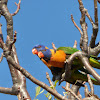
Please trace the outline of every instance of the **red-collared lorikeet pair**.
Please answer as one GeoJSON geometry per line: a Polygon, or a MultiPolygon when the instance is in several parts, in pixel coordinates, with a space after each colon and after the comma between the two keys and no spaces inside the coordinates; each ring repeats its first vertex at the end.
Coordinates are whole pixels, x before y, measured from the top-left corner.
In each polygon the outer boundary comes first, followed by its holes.
{"type": "MultiPolygon", "coordinates": [[[[61,76],[63,73],[65,69],[65,63],[66,59],[68,59],[70,55],[77,51],[79,51],[78,49],[69,47],[60,47],[55,51],[54,49],[50,49],[43,45],[37,45],[32,49],[32,53],[37,55],[43,62],[51,71],[53,75],[53,76],[57,76],[55,77],[53,77],[53,81],[58,80],[60,80],[61,76]]],[[[67,80],[69,83],[74,84],[76,83],[76,85],[81,85],[76,82],[77,80],[88,81],[87,76],[87,75],[80,72],[81,71],[86,72],[84,73],[88,73],[88,71],[87,70],[83,68],[83,64],[81,62],[77,57],[73,62],[71,70],[72,70],[71,77],[71,78],[67,80]]],[[[95,68],[96,68],[100,69],[100,62],[97,62],[99,61],[95,59],[91,56],[89,59],[91,65],[95,68]]],[[[96,80],[92,78],[91,77],[92,82],[96,85],[100,85],[100,83],[96,80]]]]}

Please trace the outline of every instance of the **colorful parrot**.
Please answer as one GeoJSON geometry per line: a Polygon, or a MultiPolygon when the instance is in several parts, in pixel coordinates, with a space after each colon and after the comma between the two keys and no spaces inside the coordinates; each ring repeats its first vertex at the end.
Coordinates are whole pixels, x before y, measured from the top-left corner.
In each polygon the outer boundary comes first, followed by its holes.
{"type": "MultiPolygon", "coordinates": [[[[45,58],[44,60],[42,57],[43,55],[44,57],[43,53],[41,53],[41,57],[39,57],[44,64],[47,65],[47,66],[51,71],[53,75],[52,81],[53,80],[54,81],[60,79],[59,75],[60,77],[61,75],[61,74],[65,71],[61,69],[63,68],[54,67],[50,64],[49,64],[47,60],[49,60],[45,58]],[[55,78],[56,75],[56,80],[55,78]]],[[[47,51],[45,52],[50,53],[49,49],[43,45],[38,45],[34,46],[34,48],[32,49],[32,53],[37,55],[37,57],[39,52],[40,54],[40,51],[47,51]]],[[[51,56],[47,55],[48,58],[51,58],[49,57],[51,56]]]]}
{"type": "MultiPolygon", "coordinates": [[[[66,59],[68,59],[70,55],[77,51],[78,51],[78,49],[69,47],[59,47],[56,51],[53,49],[49,49],[46,47],[42,45],[38,45],[36,46],[32,49],[32,53],[38,55],[38,56],[43,62],[51,71],[54,77],[53,76],[53,81],[57,80],[57,79],[59,80],[65,69],[64,66],[65,68],[65,63],[66,59]],[[56,75],[56,79],[55,77],[56,75]]],[[[70,80],[68,79],[67,81],[72,84],[75,84],[76,80],[81,80],[86,81],[88,80],[86,75],[83,74],[78,71],[79,70],[83,71],[84,72],[88,73],[88,71],[87,70],[83,68],[83,64],[79,62],[81,62],[77,57],[73,62],[71,70],[72,70],[72,72],[70,80]]],[[[89,60],[91,65],[92,63],[93,67],[100,68],[100,63],[96,60],[94,58],[90,57],[89,60]],[[98,65],[95,65],[96,64],[98,65]]],[[[99,83],[94,79],[91,78],[94,84],[95,84],[99,85],[100,83],[99,83]]]]}

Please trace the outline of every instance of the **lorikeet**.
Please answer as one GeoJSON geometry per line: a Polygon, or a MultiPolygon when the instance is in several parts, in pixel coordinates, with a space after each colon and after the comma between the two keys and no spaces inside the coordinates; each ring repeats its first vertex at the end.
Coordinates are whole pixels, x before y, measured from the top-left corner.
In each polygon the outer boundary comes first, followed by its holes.
{"type": "MultiPolygon", "coordinates": [[[[60,80],[58,79],[62,77],[58,77],[64,72],[65,62],[68,57],[75,52],[79,50],[74,48],[68,47],[59,47],[56,51],[52,49],[48,49],[48,48],[42,45],[39,45],[35,46],[32,50],[33,54],[39,55],[38,56],[43,62],[43,63],[47,65],[47,66],[51,71],[53,75],[54,76],[59,76],[55,78],[55,77],[53,77],[53,81],[58,80],[56,79],[60,80]]],[[[78,71],[79,70],[81,70],[85,72],[87,71],[81,66],[83,66],[82,62],[81,64],[79,60],[77,57],[73,63],[72,68],[72,72],[70,80],[68,79],[67,81],[70,83],[75,84],[76,80],[81,80],[86,81],[88,80],[86,75],[83,74],[78,71]]],[[[92,67],[100,68],[100,63],[96,60],[95,59],[90,57],[90,59],[89,59],[91,64],[95,66],[92,67]],[[96,63],[97,65],[97,66],[95,65],[96,63]]],[[[100,84],[100,83],[98,83],[95,79],[91,78],[94,84],[100,84]]]]}

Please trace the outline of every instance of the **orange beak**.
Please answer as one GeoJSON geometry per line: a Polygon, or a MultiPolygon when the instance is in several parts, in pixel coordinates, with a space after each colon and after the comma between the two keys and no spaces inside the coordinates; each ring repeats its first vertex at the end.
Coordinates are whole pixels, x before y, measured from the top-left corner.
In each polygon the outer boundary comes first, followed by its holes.
{"type": "Polygon", "coordinates": [[[35,49],[32,49],[32,53],[38,55],[38,53],[37,49],[33,48],[35,49]]]}
{"type": "Polygon", "coordinates": [[[39,58],[43,58],[44,56],[44,54],[40,51],[39,53],[38,51],[38,56],[39,58]]]}

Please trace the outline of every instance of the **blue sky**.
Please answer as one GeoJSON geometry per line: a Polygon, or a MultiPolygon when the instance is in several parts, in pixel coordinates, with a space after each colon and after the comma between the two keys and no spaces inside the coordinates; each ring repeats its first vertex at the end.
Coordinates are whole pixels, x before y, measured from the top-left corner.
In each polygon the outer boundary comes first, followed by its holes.
{"type": "MultiPolygon", "coordinates": [[[[51,43],[54,42],[56,46],[56,47],[65,46],[73,46],[75,40],[77,40],[78,44],[78,49],[80,49],[79,47],[80,35],[79,31],[75,28],[70,18],[70,15],[73,14],[75,21],[79,27],[80,25],[80,19],[81,15],[79,9],[78,0],[22,0],[21,4],[21,8],[19,12],[16,16],[13,17],[14,29],[15,30],[18,32],[17,37],[17,42],[15,43],[19,60],[21,66],[27,70],[29,72],[36,78],[43,82],[44,82],[49,85],[47,80],[46,77],[46,72],[49,72],[51,79],[52,77],[50,70],[40,61],[40,60],[37,56],[33,55],[31,51],[34,45],[38,44],[42,44],[48,46],[46,47],[52,48],[52,47],[51,43]]],[[[6,62],[6,59],[4,59],[0,65],[1,66],[0,75],[1,77],[0,82],[0,86],[3,87],[11,87],[12,85],[12,81],[8,66],[6,62]]],[[[89,13],[93,19],[94,21],[94,10],[93,1],[89,0],[87,2],[87,4],[85,0],[83,0],[84,6],[88,9],[89,13]]],[[[32,99],[34,98],[35,90],[36,85],[27,79],[27,89],[32,99]]],[[[8,0],[8,7],[10,12],[13,13],[16,9],[14,2],[18,2],[18,0],[8,0]]],[[[0,22],[2,25],[3,23],[2,29],[4,36],[4,40],[6,40],[6,22],[4,18],[2,16],[0,22]]],[[[12,100],[17,100],[17,97],[3,94],[0,94],[0,98],[3,100],[7,100],[5,99],[12,100]]],[[[88,29],[89,41],[92,33],[92,27],[90,23],[86,18],[88,25],[88,29]]],[[[62,93],[64,90],[60,87],[65,85],[65,82],[64,82],[59,86],[57,88],[58,92],[62,94],[62,93]]],[[[100,90],[100,86],[95,86],[95,93],[98,94],[99,94],[100,90]]],[[[45,98],[45,96],[41,95],[37,97],[40,100],[44,100],[45,98]]],[[[97,42],[100,41],[100,35],[98,35],[97,42]]],[[[84,95],[83,88],[81,90],[83,95],[84,95]]],[[[1,48],[0,50],[0,54],[2,52],[1,48]]],[[[100,22],[100,17],[99,19],[99,24],[100,22]]],[[[100,74],[100,73],[98,70],[97,72],[100,74]]],[[[99,7],[100,9],[100,5],[98,5],[99,7]]],[[[99,14],[100,16],[100,12],[99,10],[99,14]]]]}

